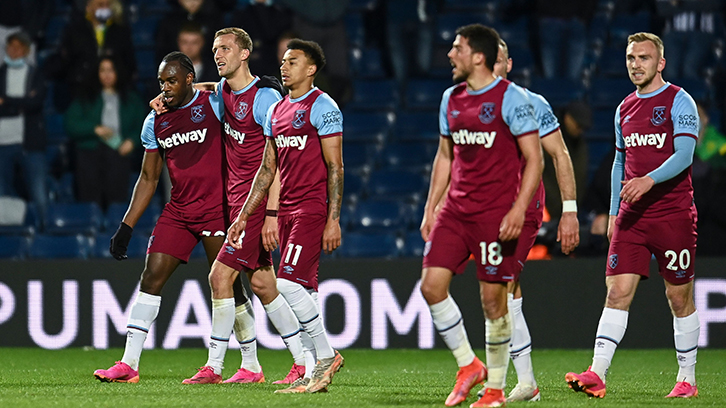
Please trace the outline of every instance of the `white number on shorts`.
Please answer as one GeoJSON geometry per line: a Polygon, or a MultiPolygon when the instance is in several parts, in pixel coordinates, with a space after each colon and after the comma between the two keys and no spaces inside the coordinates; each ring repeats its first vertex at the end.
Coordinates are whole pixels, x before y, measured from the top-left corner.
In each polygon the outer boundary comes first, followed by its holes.
{"type": "Polygon", "coordinates": [[[295,250],[295,254],[292,261],[291,265],[296,265],[300,255],[302,249],[302,245],[295,245],[294,243],[290,243],[289,245],[288,243],[287,253],[285,259],[285,263],[289,263],[290,261],[290,257],[293,250],[295,250]]]}
{"type": "Polygon", "coordinates": [[[666,268],[670,270],[677,270],[680,268],[682,270],[687,270],[690,265],[691,260],[690,257],[690,253],[687,249],[683,249],[678,255],[676,252],[677,251],[669,250],[664,253],[666,257],[670,258],[670,262],[668,264],[666,268]],[[678,261],[679,267],[678,269],[675,265],[676,261],[678,261]]]}
{"type": "Polygon", "coordinates": [[[488,244],[488,246],[486,242],[480,242],[481,254],[481,261],[482,265],[487,265],[487,263],[494,266],[500,265],[503,259],[501,252],[501,246],[499,242],[493,242],[488,244]]]}

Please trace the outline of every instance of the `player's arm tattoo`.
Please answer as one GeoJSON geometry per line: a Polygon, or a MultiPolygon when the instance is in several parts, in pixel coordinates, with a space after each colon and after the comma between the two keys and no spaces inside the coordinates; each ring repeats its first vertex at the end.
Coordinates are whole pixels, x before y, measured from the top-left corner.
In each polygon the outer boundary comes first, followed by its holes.
{"type": "Polygon", "coordinates": [[[274,179],[277,168],[277,153],[274,141],[267,139],[261,165],[253,182],[252,188],[241,212],[248,218],[256,210],[268,193],[268,191],[274,179]]]}
{"type": "Polygon", "coordinates": [[[328,218],[332,220],[339,220],[342,204],[344,180],[344,168],[342,158],[342,137],[338,136],[327,138],[322,141],[323,152],[325,159],[327,168],[328,218]]]}

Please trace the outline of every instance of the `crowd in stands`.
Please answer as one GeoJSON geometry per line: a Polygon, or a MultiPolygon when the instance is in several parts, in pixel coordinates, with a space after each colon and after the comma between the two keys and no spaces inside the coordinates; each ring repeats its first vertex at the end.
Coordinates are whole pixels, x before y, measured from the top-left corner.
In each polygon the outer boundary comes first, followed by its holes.
{"type": "MultiPolygon", "coordinates": [[[[215,31],[226,26],[242,26],[255,41],[250,66],[255,75],[279,75],[279,60],[288,39],[299,37],[321,43],[329,62],[315,82],[338,102],[344,113],[345,200],[343,244],[335,256],[420,256],[423,246],[418,230],[432,162],[438,142],[438,108],[442,92],[451,85],[451,67],[446,56],[459,26],[477,22],[495,27],[507,43],[514,67],[509,79],[546,97],[555,110],[575,169],[582,241],[574,256],[604,255],[607,249],[605,234],[610,196],[610,167],[613,155],[613,118],[616,105],[635,88],[626,75],[624,52],[628,35],[640,31],[654,32],[665,40],[665,79],[686,89],[698,103],[702,126],[693,167],[694,190],[699,211],[699,254],[719,254],[719,243],[726,238],[726,213],[720,205],[726,193],[726,138],[722,119],[726,100],[725,4],[716,0],[340,0],[29,0],[0,2],[0,257],[108,257],[108,227],[117,225],[130,198],[142,155],[138,136],[151,99],[158,94],[156,71],[160,59],[170,51],[180,50],[191,57],[200,82],[219,80],[210,47],[215,31]]],[[[553,166],[547,162],[543,178],[548,192],[546,206],[549,216],[537,239],[548,248],[546,256],[562,256],[555,240],[560,201],[553,166]]],[[[148,216],[150,227],[168,195],[168,185],[160,187],[148,216]]],[[[143,256],[145,244],[142,232],[133,239],[140,242],[134,255],[143,256]]]]}

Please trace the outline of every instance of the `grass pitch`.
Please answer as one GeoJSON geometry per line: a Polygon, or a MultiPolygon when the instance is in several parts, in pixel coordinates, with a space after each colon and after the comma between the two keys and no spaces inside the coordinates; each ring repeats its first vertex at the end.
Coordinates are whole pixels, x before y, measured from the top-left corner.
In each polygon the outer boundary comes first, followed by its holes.
{"type": "MultiPolygon", "coordinates": [[[[454,383],[456,365],[448,350],[342,350],[346,365],[336,376],[327,393],[292,395],[272,394],[281,387],[271,383],[284,377],[292,363],[287,351],[260,350],[259,355],[267,380],[264,384],[181,385],[181,381],[195,373],[197,368],[206,362],[207,351],[203,349],[145,350],[141,365],[141,381],[137,384],[102,383],[93,378],[92,373],[95,369],[108,367],[123,354],[121,349],[95,350],[68,349],[56,351],[26,348],[0,348],[0,407],[295,407],[441,407],[454,383]]],[[[724,374],[726,350],[700,350],[697,370],[699,397],[688,400],[663,398],[674,386],[677,367],[674,350],[624,350],[617,351],[608,379],[608,393],[604,400],[590,399],[583,394],[570,391],[564,380],[565,372],[586,370],[591,358],[592,350],[534,350],[533,361],[542,397],[535,407],[617,407],[726,406],[726,378],[724,374]]],[[[231,349],[227,355],[224,378],[231,376],[239,365],[240,353],[231,349]]],[[[507,389],[512,388],[516,381],[510,366],[507,389]]],[[[462,406],[467,407],[476,400],[473,394],[462,406]]],[[[513,403],[508,406],[528,406],[523,403],[513,403]]],[[[477,353],[483,360],[484,352],[478,349],[477,353]]]]}

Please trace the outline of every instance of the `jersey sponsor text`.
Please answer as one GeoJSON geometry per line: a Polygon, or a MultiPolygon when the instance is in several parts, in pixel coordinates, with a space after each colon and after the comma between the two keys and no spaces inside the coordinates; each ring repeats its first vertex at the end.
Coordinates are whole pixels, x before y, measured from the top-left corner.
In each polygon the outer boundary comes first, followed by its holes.
{"type": "Polygon", "coordinates": [[[642,134],[635,132],[630,135],[623,138],[625,143],[626,147],[649,146],[656,146],[657,149],[661,149],[664,145],[666,139],[667,133],[642,134]]]}
{"type": "Polygon", "coordinates": [[[283,148],[290,147],[297,148],[298,150],[302,150],[305,148],[308,136],[309,135],[299,136],[290,136],[278,135],[275,139],[276,146],[279,148],[283,148]]]}
{"type": "Polygon", "coordinates": [[[224,130],[226,134],[234,138],[239,144],[243,144],[246,135],[244,132],[240,132],[232,128],[232,127],[229,123],[225,121],[224,126],[224,130]]]}
{"type": "Polygon", "coordinates": [[[175,133],[171,136],[163,139],[157,139],[159,144],[166,149],[185,144],[190,142],[194,142],[203,143],[206,137],[207,132],[207,128],[199,130],[199,129],[183,133],[175,133]]]}
{"type": "Polygon", "coordinates": [[[481,131],[474,132],[464,129],[458,130],[452,133],[452,139],[455,144],[467,145],[471,145],[475,144],[482,145],[486,148],[490,148],[493,144],[496,137],[497,131],[487,132],[479,132],[481,131]]]}

